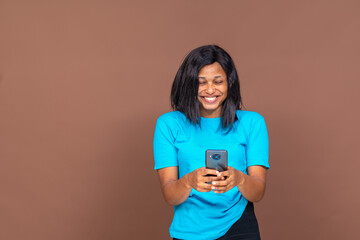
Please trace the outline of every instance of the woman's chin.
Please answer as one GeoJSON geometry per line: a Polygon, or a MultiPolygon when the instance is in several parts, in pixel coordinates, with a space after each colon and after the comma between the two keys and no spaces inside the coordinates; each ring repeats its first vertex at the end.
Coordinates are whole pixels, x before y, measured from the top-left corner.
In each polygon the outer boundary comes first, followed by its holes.
{"type": "Polygon", "coordinates": [[[200,108],[200,113],[202,117],[210,116],[214,118],[215,117],[220,117],[221,113],[221,107],[217,106],[207,106],[201,105],[200,108]]]}

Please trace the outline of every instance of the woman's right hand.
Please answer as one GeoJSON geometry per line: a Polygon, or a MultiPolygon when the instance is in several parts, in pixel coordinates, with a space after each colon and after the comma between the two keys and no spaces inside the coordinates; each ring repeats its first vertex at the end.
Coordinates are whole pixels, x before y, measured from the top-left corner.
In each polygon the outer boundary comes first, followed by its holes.
{"type": "Polygon", "coordinates": [[[187,184],[192,188],[200,192],[208,192],[212,190],[212,185],[210,184],[212,181],[216,181],[221,180],[221,177],[217,176],[219,175],[219,171],[212,169],[208,169],[204,167],[202,167],[191,172],[186,175],[187,179],[187,184]],[[209,174],[214,175],[216,176],[204,176],[209,174]]]}

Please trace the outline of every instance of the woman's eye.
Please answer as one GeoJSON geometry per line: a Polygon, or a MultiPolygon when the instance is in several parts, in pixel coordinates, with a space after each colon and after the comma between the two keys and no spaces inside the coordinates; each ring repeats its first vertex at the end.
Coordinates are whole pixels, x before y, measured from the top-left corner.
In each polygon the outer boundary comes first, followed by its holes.
{"type": "Polygon", "coordinates": [[[215,81],[215,84],[219,84],[223,83],[223,81],[215,81]]]}
{"type": "Polygon", "coordinates": [[[202,85],[206,83],[207,82],[199,82],[200,85],[202,85]]]}

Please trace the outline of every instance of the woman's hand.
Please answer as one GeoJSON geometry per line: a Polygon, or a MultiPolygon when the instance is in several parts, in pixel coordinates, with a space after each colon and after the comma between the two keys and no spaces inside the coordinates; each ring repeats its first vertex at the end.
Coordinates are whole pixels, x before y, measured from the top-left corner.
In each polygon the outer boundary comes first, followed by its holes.
{"type": "Polygon", "coordinates": [[[218,176],[221,179],[219,180],[212,181],[211,188],[212,191],[213,189],[215,193],[223,193],[244,182],[244,173],[235,169],[235,168],[228,166],[228,170],[219,173],[218,176]]]}
{"type": "Polygon", "coordinates": [[[207,182],[211,182],[221,180],[221,176],[219,176],[220,172],[216,170],[212,169],[208,169],[204,167],[197,169],[190,173],[186,175],[188,186],[200,192],[208,192],[213,190],[212,185],[207,182]],[[207,174],[216,175],[214,176],[206,176],[204,175],[209,175],[207,174]]]}
{"type": "Polygon", "coordinates": [[[247,170],[248,174],[245,174],[244,172],[237,170],[232,167],[228,167],[227,171],[220,172],[218,175],[222,180],[212,181],[212,188],[215,193],[223,193],[231,189],[236,186],[237,186],[242,195],[249,201],[254,202],[258,202],[263,198],[265,190],[267,169],[263,166],[258,166],[249,166],[247,170]]]}

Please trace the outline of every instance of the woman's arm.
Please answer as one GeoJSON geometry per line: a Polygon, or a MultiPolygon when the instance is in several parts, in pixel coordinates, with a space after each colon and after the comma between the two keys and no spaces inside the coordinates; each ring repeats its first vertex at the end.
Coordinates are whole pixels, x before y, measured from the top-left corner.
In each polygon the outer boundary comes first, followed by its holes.
{"type": "Polygon", "coordinates": [[[237,186],[239,190],[246,199],[252,202],[256,202],[260,201],[263,197],[265,192],[266,182],[266,177],[267,171],[265,167],[261,166],[249,166],[247,172],[248,170],[248,175],[247,175],[241,171],[238,171],[238,174],[241,175],[240,180],[237,186]]]}
{"type": "Polygon", "coordinates": [[[178,167],[167,167],[165,168],[159,169],[157,170],[160,182],[161,188],[165,201],[170,205],[177,205],[185,201],[188,197],[192,189],[187,183],[185,176],[183,178],[179,179],[178,178],[178,167]]]}
{"type": "Polygon", "coordinates": [[[167,167],[157,170],[160,182],[161,188],[165,201],[170,205],[178,205],[185,201],[188,197],[192,189],[193,188],[201,192],[207,192],[212,191],[211,184],[206,183],[212,181],[219,180],[219,177],[207,177],[203,175],[212,174],[217,175],[219,172],[215,170],[209,169],[204,168],[204,167],[197,169],[192,172],[187,174],[178,180],[178,167],[167,167]]]}
{"type": "Polygon", "coordinates": [[[261,166],[249,166],[248,169],[248,175],[231,167],[228,167],[228,170],[220,173],[219,176],[223,177],[227,176],[226,180],[216,181],[212,182],[213,188],[215,193],[222,193],[227,191],[231,189],[236,186],[237,186],[242,195],[249,201],[256,202],[260,201],[263,197],[265,192],[266,180],[266,175],[267,171],[265,167],[261,166]]]}

